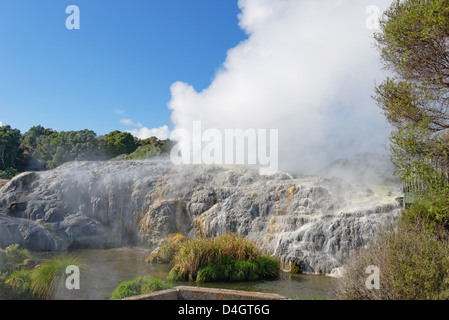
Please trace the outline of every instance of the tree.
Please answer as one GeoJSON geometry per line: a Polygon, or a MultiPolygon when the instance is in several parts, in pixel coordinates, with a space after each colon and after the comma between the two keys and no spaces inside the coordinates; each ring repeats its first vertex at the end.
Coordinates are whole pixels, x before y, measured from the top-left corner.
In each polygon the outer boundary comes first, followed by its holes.
{"type": "Polygon", "coordinates": [[[136,143],[133,136],[127,132],[121,132],[117,130],[111,132],[108,134],[99,138],[99,146],[101,151],[104,152],[107,157],[115,157],[124,154],[129,154],[135,151],[137,147],[136,143]]]}
{"type": "Polygon", "coordinates": [[[381,20],[381,31],[375,35],[376,42],[386,69],[393,72],[394,76],[389,78],[376,88],[375,99],[383,111],[387,119],[395,129],[392,133],[391,140],[392,160],[396,166],[398,174],[403,178],[414,176],[419,176],[429,183],[437,178],[435,167],[448,169],[447,156],[449,151],[448,136],[447,132],[449,128],[449,0],[396,0],[384,14],[381,20]]]}
{"type": "Polygon", "coordinates": [[[0,170],[5,170],[10,168],[14,168],[16,159],[19,152],[19,148],[21,140],[21,135],[20,130],[16,129],[12,129],[9,125],[0,127],[0,170]]]}
{"type": "Polygon", "coordinates": [[[96,133],[90,130],[72,131],[65,132],[47,131],[43,131],[37,127],[33,127],[36,128],[30,135],[25,137],[26,142],[22,143],[31,150],[32,157],[38,159],[42,164],[43,162],[45,168],[50,169],[54,168],[64,163],[71,161],[81,161],[96,160],[98,157],[98,143],[96,133]]]}
{"type": "Polygon", "coordinates": [[[45,168],[46,163],[49,159],[44,160],[40,155],[37,148],[41,145],[41,140],[56,132],[52,129],[48,129],[39,125],[31,128],[23,135],[22,141],[20,147],[20,152],[16,166],[20,171],[29,170],[40,170],[45,168]]]}

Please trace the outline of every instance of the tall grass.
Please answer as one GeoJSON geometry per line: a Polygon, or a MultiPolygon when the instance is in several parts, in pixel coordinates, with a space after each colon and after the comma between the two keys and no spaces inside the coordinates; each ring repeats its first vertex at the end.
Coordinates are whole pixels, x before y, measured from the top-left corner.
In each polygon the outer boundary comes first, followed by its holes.
{"type": "Polygon", "coordinates": [[[235,281],[251,280],[261,278],[277,277],[279,272],[279,263],[276,259],[264,254],[262,250],[253,243],[234,234],[226,234],[212,239],[200,238],[186,241],[180,244],[178,249],[173,258],[174,267],[172,269],[169,276],[169,280],[175,281],[179,280],[200,281],[218,281],[222,280],[235,281]]]}
{"type": "Polygon", "coordinates": [[[60,256],[45,262],[32,272],[30,277],[31,285],[31,290],[34,296],[38,299],[46,300],[51,299],[55,296],[56,291],[65,283],[64,281],[67,275],[65,273],[67,267],[73,265],[83,269],[84,265],[80,259],[72,256],[60,256]]]}

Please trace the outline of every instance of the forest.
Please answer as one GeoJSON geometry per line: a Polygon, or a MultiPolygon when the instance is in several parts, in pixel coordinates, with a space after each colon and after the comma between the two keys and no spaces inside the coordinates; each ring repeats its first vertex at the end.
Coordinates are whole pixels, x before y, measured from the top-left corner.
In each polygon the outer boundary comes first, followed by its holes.
{"type": "Polygon", "coordinates": [[[113,131],[105,135],[98,136],[94,131],[88,129],[77,131],[63,131],[59,132],[49,128],[45,128],[39,125],[31,128],[23,134],[17,129],[13,129],[10,125],[0,126],[0,179],[9,179],[22,172],[47,170],[55,168],[65,163],[73,161],[104,161],[114,159],[147,159],[164,153],[169,150],[170,144],[169,140],[161,140],[156,137],[145,139],[138,139],[127,132],[113,131]]]}

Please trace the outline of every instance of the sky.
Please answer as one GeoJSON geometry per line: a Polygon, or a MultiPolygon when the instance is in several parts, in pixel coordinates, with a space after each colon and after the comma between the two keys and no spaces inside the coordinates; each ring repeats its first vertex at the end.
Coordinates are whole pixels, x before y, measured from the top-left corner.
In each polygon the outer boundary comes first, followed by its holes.
{"type": "Polygon", "coordinates": [[[175,81],[187,81],[200,90],[207,87],[225,58],[227,50],[238,44],[248,36],[239,28],[237,16],[239,12],[237,1],[227,0],[117,0],[113,1],[97,0],[1,0],[0,5],[0,122],[19,129],[24,133],[32,126],[39,125],[59,131],[90,129],[100,135],[115,130],[126,131],[141,125],[151,129],[166,126],[171,127],[170,110],[166,107],[171,98],[170,87],[175,81]],[[66,29],[66,8],[70,5],[77,5],[80,11],[80,30],[66,29]]]}
{"type": "Polygon", "coordinates": [[[154,135],[166,139],[174,129],[192,130],[193,121],[201,121],[202,129],[275,129],[279,131],[279,157],[281,169],[310,171],[330,161],[361,152],[385,152],[388,130],[385,120],[372,98],[374,87],[386,77],[374,45],[375,17],[387,7],[393,0],[161,0],[106,1],[102,0],[2,0],[0,4],[0,122],[25,131],[35,124],[61,131],[90,129],[101,135],[114,130],[129,131],[141,139],[154,135]],[[77,5],[80,11],[80,30],[66,29],[66,8],[70,5],[77,5]]]}

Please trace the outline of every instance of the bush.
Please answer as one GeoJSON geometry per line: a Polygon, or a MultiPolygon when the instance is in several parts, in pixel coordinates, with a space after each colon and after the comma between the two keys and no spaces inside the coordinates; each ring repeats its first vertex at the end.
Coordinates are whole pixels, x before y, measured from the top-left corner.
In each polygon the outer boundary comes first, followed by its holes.
{"type": "Polygon", "coordinates": [[[4,283],[5,289],[9,291],[7,299],[20,300],[28,300],[32,299],[32,295],[30,278],[32,271],[30,270],[18,270],[13,272],[9,275],[4,283]]]}
{"type": "Polygon", "coordinates": [[[449,298],[449,234],[444,228],[437,228],[433,231],[429,230],[424,222],[417,220],[415,225],[402,221],[398,224],[396,229],[391,228],[380,231],[376,243],[362,249],[345,264],[343,277],[338,282],[336,293],[340,299],[349,300],[436,300],[449,298]],[[380,290],[368,290],[364,284],[369,275],[365,273],[367,266],[378,266],[380,273],[380,290]]]}
{"type": "Polygon", "coordinates": [[[114,290],[110,299],[113,300],[123,299],[128,297],[146,294],[157,291],[169,289],[173,287],[172,285],[159,279],[153,278],[149,276],[139,277],[131,281],[127,281],[120,283],[118,287],[114,290]]]}
{"type": "Polygon", "coordinates": [[[443,226],[447,229],[449,229],[449,198],[447,194],[441,194],[435,191],[428,191],[425,196],[417,197],[407,210],[405,210],[402,216],[403,220],[414,225],[418,221],[424,221],[428,229],[432,231],[439,226],[443,226]]]}
{"type": "Polygon", "coordinates": [[[9,272],[18,269],[26,264],[31,257],[31,255],[29,251],[25,249],[20,249],[19,244],[9,245],[6,249],[0,251],[0,273],[9,272]]]}
{"type": "Polygon", "coordinates": [[[263,253],[255,244],[237,236],[232,234],[228,234],[212,239],[199,238],[181,243],[173,258],[174,266],[170,272],[168,279],[172,281],[187,280],[201,282],[232,281],[243,281],[259,279],[276,278],[279,274],[280,265],[277,259],[263,253]]]}
{"type": "Polygon", "coordinates": [[[31,256],[29,251],[25,249],[20,249],[19,245],[15,244],[10,246],[3,250],[0,250],[0,299],[12,299],[16,300],[21,299],[27,299],[31,298],[30,284],[29,277],[31,272],[29,269],[35,265],[31,260],[31,256]]]}
{"type": "Polygon", "coordinates": [[[57,257],[45,262],[31,273],[31,290],[35,298],[45,300],[52,299],[60,286],[64,283],[66,267],[74,265],[82,269],[85,267],[82,261],[75,257],[69,256],[60,256],[62,257],[57,257]]]}
{"type": "Polygon", "coordinates": [[[19,171],[16,169],[12,168],[8,168],[5,170],[0,170],[0,179],[10,180],[11,179],[15,176],[19,174],[19,171]]]}

